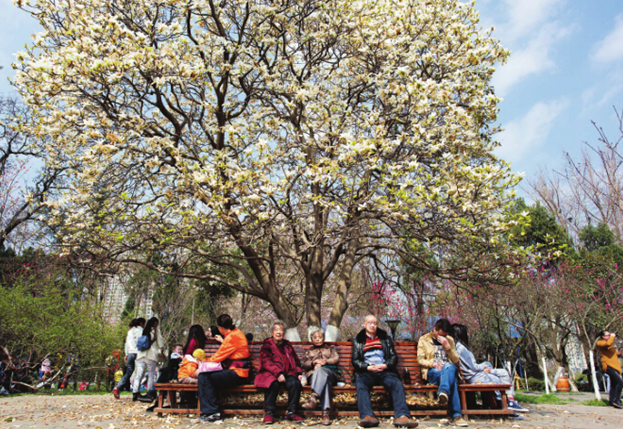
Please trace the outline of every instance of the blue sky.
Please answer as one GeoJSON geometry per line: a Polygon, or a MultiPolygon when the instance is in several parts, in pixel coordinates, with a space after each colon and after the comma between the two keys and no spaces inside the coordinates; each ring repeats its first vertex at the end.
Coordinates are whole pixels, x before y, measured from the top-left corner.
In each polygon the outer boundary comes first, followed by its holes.
{"type": "MultiPolygon", "coordinates": [[[[497,136],[502,145],[495,153],[510,162],[514,172],[525,172],[524,187],[532,180],[541,168],[556,170],[562,166],[564,151],[579,157],[583,141],[597,143],[597,135],[590,121],[595,121],[606,130],[611,139],[616,140],[618,126],[613,108],[623,109],[623,0],[477,0],[476,7],[480,12],[483,27],[495,26],[494,34],[512,53],[509,62],[494,74],[495,92],[505,100],[500,105],[499,121],[505,131],[497,136]]],[[[10,64],[16,51],[20,50],[38,28],[36,21],[14,7],[11,0],[0,0],[0,65],[5,66],[0,72],[0,92],[5,93],[12,91],[6,79],[13,74],[10,64]]]]}

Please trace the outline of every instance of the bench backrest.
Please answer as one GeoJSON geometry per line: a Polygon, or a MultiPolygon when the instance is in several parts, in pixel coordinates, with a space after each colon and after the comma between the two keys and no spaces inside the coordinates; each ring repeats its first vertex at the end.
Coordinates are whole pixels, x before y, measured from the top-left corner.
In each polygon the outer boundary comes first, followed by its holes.
{"type": "MultiPolygon", "coordinates": [[[[420,366],[417,362],[417,343],[409,342],[394,342],[396,352],[398,356],[398,369],[400,376],[404,382],[404,377],[405,369],[408,369],[411,383],[417,382],[422,383],[420,366]]],[[[351,377],[353,370],[351,359],[352,343],[348,342],[327,342],[327,344],[336,346],[339,357],[338,367],[342,373],[342,380],[347,384],[351,384],[351,377]]],[[[259,365],[259,356],[261,347],[264,342],[254,341],[248,344],[251,356],[252,368],[249,378],[253,379],[259,365]]],[[[292,344],[299,358],[303,356],[308,349],[312,346],[312,342],[293,342],[292,344]]],[[[205,347],[206,355],[210,356],[219,348],[220,344],[214,341],[209,341],[205,347]]]]}

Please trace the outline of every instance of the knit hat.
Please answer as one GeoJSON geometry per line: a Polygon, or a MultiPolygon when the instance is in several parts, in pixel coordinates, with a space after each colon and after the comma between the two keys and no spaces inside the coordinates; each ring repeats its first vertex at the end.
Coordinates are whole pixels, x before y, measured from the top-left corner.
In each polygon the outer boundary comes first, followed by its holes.
{"type": "Polygon", "coordinates": [[[192,356],[200,361],[204,361],[205,359],[205,354],[204,350],[200,349],[196,349],[193,353],[192,356]]]}

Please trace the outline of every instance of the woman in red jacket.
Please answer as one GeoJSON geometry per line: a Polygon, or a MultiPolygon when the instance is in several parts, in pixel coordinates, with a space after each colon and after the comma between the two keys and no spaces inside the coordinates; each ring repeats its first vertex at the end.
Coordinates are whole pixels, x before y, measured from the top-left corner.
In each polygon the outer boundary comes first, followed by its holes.
{"type": "Polygon", "coordinates": [[[294,413],[299,403],[302,387],[301,382],[303,371],[299,359],[290,342],[284,338],[284,324],[278,321],[273,324],[272,331],[272,337],[265,340],[260,351],[260,365],[254,383],[256,387],[265,388],[265,416],[263,420],[264,424],[274,424],[273,414],[276,408],[276,401],[280,383],[284,383],[288,392],[287,420],[299,422],[304,419],[294,413]]]}

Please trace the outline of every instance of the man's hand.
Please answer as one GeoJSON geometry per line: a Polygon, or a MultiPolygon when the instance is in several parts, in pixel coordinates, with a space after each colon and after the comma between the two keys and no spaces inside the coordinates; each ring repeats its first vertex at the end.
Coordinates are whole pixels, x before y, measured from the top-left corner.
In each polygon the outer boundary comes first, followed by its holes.
{"type": "Polygon", "coordinates": [[[450,348],[450,344],[446,337],[440,335],[437,337],[437,341],[442,345],[445,350],[449,350],[450,348]]]}
{"type": "Polygon", "coordinates": [[[220,343],[224,342],[223,341],[223,339],[221,335],[215,335],[213,339],[220,343]]]}
{"type": "Polygon", "coordinates": [[[387,367],[387,365],[385,364],[379,364],[375,365],[370,365],[367,367],[368,371],[372,372],[377,373],[384,371],[387,367]]]}
{"type": "Polygon", "coordinates": [[[283,383],[286,381],[285,376],[282,374],[280,374],[278,378],[277,377],[278,382],[283,383]]]}
{"type": "Polygon", "coordinates": [[[302,381],[302,374],[299,374],[298,377],[299,381],[302,381]]]}
{"type": "Polygon", "coordinates": [[[198,368],[197,370],[194,371],[191,375],[192,378],[198,378],[199,372],[198,368]]]}
{"type": "Polygon", "coordinates": [[[318,360],[318,364],[321,366],[323,366],[327,364],[327,360],[322,358],[318,360]]]}
{"type": "Polygon", "coordinates": [[[128,356],[125,356],[124,360],[125,364],[126,362],[127,364],[128,356]]]}
{"type": "Polygon", "coordinates": [[[324,365],[319,364],[321,363],[316,363],[315,368],[314,366],[314,370],[322,367],[324,365]]]}
{"type": "Polygon", "coordinates": [[[442,370],[444,364],[439,362],[433,365],[433,369],[434,368],[440,371],[442,370]]]}

